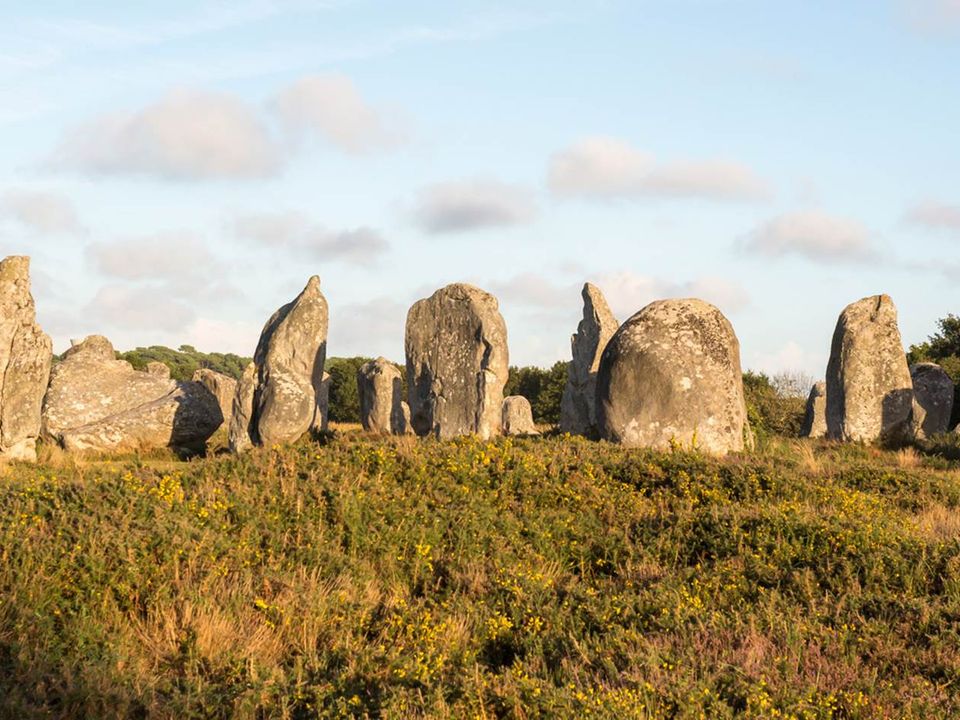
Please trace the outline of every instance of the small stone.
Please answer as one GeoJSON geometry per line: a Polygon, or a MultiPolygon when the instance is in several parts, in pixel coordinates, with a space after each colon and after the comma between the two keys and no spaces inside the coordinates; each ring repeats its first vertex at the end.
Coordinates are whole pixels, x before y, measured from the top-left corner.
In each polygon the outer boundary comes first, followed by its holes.
{"type": "Polygon", "coordinates": [[[533,420],[530,402],[526,397],[516,395],[507,397],[503,400],[501,422],[503,434],[510,436],[532,436],[540,434],[533,420]]]}
{"type": "Polygon", "coordinates": [[[916,363],[909,368],[912,380],[914,395],[913,420],[914,435],[918,438],[928,438],[948,432],[954,404],[955,384],[948,374],[936,363],[916,363]]]}
{"type": "Polygon", "coordinates": [[[802,437],[815,438],[821,438],[827,436],[826,409],[826,384],[823,380],[813,385],[808,396],[804,421],[801,431],[802,437]]]}

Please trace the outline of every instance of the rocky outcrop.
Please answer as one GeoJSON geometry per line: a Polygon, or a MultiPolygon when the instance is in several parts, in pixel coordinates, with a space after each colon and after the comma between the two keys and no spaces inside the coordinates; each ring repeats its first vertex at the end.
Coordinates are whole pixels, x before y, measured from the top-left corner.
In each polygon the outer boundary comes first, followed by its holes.
{"type": "Polygon", "coordinates": [[[237,381],[231,377],[208,368],[201,368],[194,373],[192,380],[201,384],[216,398],[222,417],[222,424],[229,427],[232,419],[233,400],[236,394],[237,381]]]}
{"type": "Polygon", "coordinates": [[[202,452],[207,440],[222,422],[222,416],[215,397],[199,383],[173,381],[165,365],[162,370],[157,362],[145,371],[137,371],[127,362],[117,359],[112,344],[103,336],[91,336],[69,349],[51,372],[50,384],[43,402],[42,430],[44,435],[69,450],[117,451],[166,447],[192,452],[202,452]]]}
{"type": "Polygon", "coordinates": [[[536,428],[532,415],[532,410],[529,400],[525,397],[517,395],[504,398],[501,414],[501,424],[503,434],[509,436],[532,436],[540,434],[536,428]]]}
{"type": "Polygon", "coordinates": [[[310,430],[322,430],[325,424],[325,413],[322,405],[328,319],[328,305],[320,289],[320,278],[312,276],[304,289],[293,301],[282,307],[268,320],[263,330],[254,356],[253,391],[250,397],[250,383],[240,382],[234,407],[235,420],[231,427],[231,448],[238,453],[251,445],[270,445],[293,442],[310,430]],[[241,436],[246,425],[246,440],[241,436]]]}
{"type": "Polygon", "coordinates": [[[572,360],[568,365],[567,380],[561,402],[560,430],[574,434],[593,436],[597,434],[597,427],[595,403],[596,389],[596,378],[602,353],[608,341],[617,330],[618,322],[611,312],[601,291],[589,282],[582,288],[583,308],[583,318],[579,323],[577,331],[571,338],[572,360]]]}
{"type": "Polygon", "coordinates": [[[743,449],[748,432],[738,341],[730,323],[717,308],[700,299],[658,301],[648,305],[621,325],[603,352],[597,376],[597,417],[601,434],[608,440],[629,446],[665,449],[673,446],[694,447],[719,455],[743,449]]]}
{"type": "Polygon", "coordinates": [[[486,439],[499,433],[501,408],[508,369],[507,331],[495,297],[471,285],[457,283],[443,288],[412,306],[407,316],[405,340],[409,402],[413,429],[419,435],[433,435],[444,439],[472,433],[486,439]]]}
{"type": "Polygon", "coordinates": [[[813,385],[808,396],[804,420],[801,430],[801,436],[811,438],[821,438],[827,436],[826,409],[826,382],[820,381],[813,385]]]}
{"type": "Polygon", "coordinates": [[[13,256],[0,262],[0,460],[36,460],[36,444],[41,428],[41,408],[51,369],[52,355],[52,342],[36,323],[35,307],[30,287],[29,257],[13,256]]]}
{"type": "Polygon", "coordinates": [[[954,404],[955,384],[947,373],[937,364],[925,362],[912,365],[909,369],[912,381],[914,396],[913,416],[912,420],[914,436],[918,438],[929,438],[935,435],[948,432],[954,404]]]}
{"type": "Polygon", "coordinates": [[[826,379],[827,392],[826,405],[828,437],[844,441],[865,441],[904,442],[912,436],[913,387],[897,322],[897,311],[890,297],[885,294],[865,298],[847,306],[839,317],[833,338],[826,379]]]}
{"type": "Polygon", "coordinates": [[[401,435],[409,431],[403,409],[403,379],[399,368],[384,358],[380,357],[365,363],[358,369],[357,376],[361,423],[365,431],[376,433],[401,435]]]}

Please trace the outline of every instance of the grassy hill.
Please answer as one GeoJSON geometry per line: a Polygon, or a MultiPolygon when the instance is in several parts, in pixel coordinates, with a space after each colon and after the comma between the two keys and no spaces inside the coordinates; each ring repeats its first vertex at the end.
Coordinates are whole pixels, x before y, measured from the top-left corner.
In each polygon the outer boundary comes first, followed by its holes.
{"type": "Polygon", "coordinates": [[[772,442],[760,454],[718,461],[691,454],[632,451],[573,438],[445,442],[366,438],[350,433],[329,440],[184,463],[157,458],[10,468],[0,484],[0,717],[304,718],[308,717],[897,718],[957,717],[960,707],[960,471],[945,459],[852,446],[772,442]]]}

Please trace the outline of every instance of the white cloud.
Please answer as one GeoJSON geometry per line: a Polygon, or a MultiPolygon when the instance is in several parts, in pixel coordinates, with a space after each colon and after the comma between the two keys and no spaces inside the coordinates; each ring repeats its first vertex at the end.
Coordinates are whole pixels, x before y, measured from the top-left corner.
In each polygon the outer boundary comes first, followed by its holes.
{"type": "Polygon", "coordinates": [[[775,351],[766,353],[753,353],[749,366],[745,365],[745,369],[752,369],[764,372],[771,376],[783,372],[794,372],[798,371],[809,374],[814,378],[822,378],[825,371],[827,360],[826,354],[822,352],[810,352],[794,340],[790,340],[781,347],[775,351]]]}
{"type": "Polygon", "coordinates": [[[303,78],[278,93],[272,104],[286,129],[296,138],[308,132],[312,132],[349,153],[361,153],[394,145],[399,139],[396,130],[390,127],[385,114],[368,104],[348,77],[336,73],[303,78]]]}
{"type": "Polygon", "coordinates": [[[78,233],[83,229],[74,205],[65,197],[57,193],[25,190],[9,190],[0,197],[0,219],[9,218],[40,235],[67,233],[78,233]]]}
{"type": "Polygon", "coordinates": [[[246,357],[252,357],[262,329],[262,322],[232,322],[197,316],[178,336],[177,344],[189,344],[202,351],[211,352],[233,353],[246,357]]]}
{"type": "Polygon", "coordinates": [[[404,362],[404,339],[406,315],[411,303],[402,303],[390,297],[378,297],[365,302],[338,305],[335,312],[331,312],[328,347],[328,356],[376,356],[381,355],[399,363],[404,362]]]}
{"type": "Polygon", "coordinates": [[[102,323],[113,328],[144,332],[160,331],[181,333],[195,318],[195,312],[190,304],[172,294],[165,288],[151,285],[136,286],[110,284],[102,287],[85,309],[84,318],[87,323],[102,323]]]}
{"type": "Polygon", "coordinates": [[[266,247],[282,248],[297,252],[307,252],[313,257],[326,260],[339,260],[360,265],[374,264],[389,248],[389,244],[377,230],[363,226],[352,229],[332,230],[310,220],[303,214],[291,211],[240,216],[233,222],[233,229],[237,237],[266,247]]]}
{"type": "Polygon", "coordinates": [[[687,281],[677,282],[626,271],[599,275],[592,281],[602,290],[615,316],[622,322],[651,302],[659,299],[692,297],[701,299],[716,305],[723,313],[735,313],[748,305],[750,301],[749,295],[740,285],[720,277],[706,276],[687,281]]]}
{"type": "Polygon", "coordinates": [[[933,229],[942,229],[960,232],[960,205],[952,205],[935,202],[927,202],[909,209],[905,217],[906,221],[912,224],[933,229]]]}
{"type": "Polygon", "coordinates": [[[530,222],[536,217],[537,211],[536,203],[531,192],[525,188],[493,180],[477,179],[444,182],[428,186],[420,190],[414,210],[415,221],[426,233],[435,234],[507,226],[530,222]]]}
{"type": "Polygon", "coordinates": [[[654,157],[638,150],[622,140],[606,137],[591,137],[580,141],[553,156],[549,164],[548,183],[553,193],[559,196],[607,199],[637,199],[647,197],[688,197],[718,200],[756,200],[766,198],[770,193],[768,186],[749,168],[739,163],[723,160],[679,161],[658,163],[654,157]]]}
{"type": "Polygon", "coordinates": [[[108,276],[128,280],[170,280],[184,277],[195,278],[213,264],[213,259],[200,238],[191,233],[179,232],[166,232],[143,237],[106,242],[94,242],[87,246],[87,257],[100,272],[108,276]]]}
{"type": "Polygon", "coordinates": [[[192,91],[174,91],[156,103],[136,112],[104,115],[68,133],[51,159],[53,165],[93,174],[139,174],[179,180],[211,178],[243,178],[267,176],[278,170],[282,160],[279,150],[252,108],[236,97],[219,93],[192,91]]]}
{"type": "Polygon", "coordinates": [[[865,260],[875,256],[869,241],[869,233],[863,225],[856,221],[829,215],[819,211],[807,211],[782,215],[765,223],[746,236],[742,245],[747,251],[774,257],[789,255],[799,255],[815,261],[826,262],[865,260]]]}

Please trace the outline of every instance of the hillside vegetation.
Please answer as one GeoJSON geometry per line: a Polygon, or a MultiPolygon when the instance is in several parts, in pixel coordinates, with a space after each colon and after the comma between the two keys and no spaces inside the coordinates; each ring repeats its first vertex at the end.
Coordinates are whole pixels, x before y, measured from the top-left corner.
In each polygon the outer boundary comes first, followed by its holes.
{"type": "Polygon", "coordinates": [[[48,467],[11,466],[0,488],[0,717],[305,718],[309,717],[886,718],[956,717],[960,712],[960,474],[952,461],[907,450],[898,454],[862,447],[769,440],[757,455],[712,461],[693,452],[653,453],[565,437],[512,441],[377,439],[349,433],[286,447],[178,464],[161,456],[80,463],[48,456],[48,467]]]}

